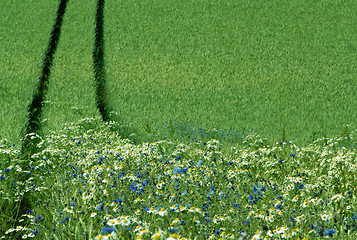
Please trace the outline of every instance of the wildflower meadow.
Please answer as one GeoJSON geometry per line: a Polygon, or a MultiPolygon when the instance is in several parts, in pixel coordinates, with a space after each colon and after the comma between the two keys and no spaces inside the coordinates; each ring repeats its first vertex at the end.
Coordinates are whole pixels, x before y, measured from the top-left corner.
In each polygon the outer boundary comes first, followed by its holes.
{"type": "Polygon", "coordinates": [[[291,142],[279,142],[268,146],[266,140],[258,135],[246,135],[239,144],[227,145],[222,140],[196,141],[187,143],[165,140],[135,144],[128,139],[121,138],[116,130],[118,126],[114,121],[104,124],[98,119],[84,119],[75,124],[66,124],[61,131],[52,132],[38,143],[39,152],[31,156],[29,171],[22,171],[20,153],[3,138],[1,142],[0,195],[1,218],[0,239],[178,239],[355,239],[357,235],[356,173],[357,165],[354,141],[356,131],[345,137],[317,140],[308,146],[299,147],[291,142]],[[31,208],[15,222],[12,218],[17,214],[19,202],[26,193],[32,198],[31,208]],[[26,181],[18,181],[22,175],[27,175],[26,181]]]}

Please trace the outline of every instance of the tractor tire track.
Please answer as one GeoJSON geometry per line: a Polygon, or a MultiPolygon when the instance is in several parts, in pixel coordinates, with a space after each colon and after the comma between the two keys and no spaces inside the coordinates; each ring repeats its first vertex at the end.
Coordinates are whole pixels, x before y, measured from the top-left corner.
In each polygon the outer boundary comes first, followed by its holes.
{"type": "Polygon", "coordinates": [[[41,127],[41,121],[42,103],[48,88],[48,84],[51,71],[52,64],[59,40],[61,31],[61,28],[68,0],[61,0],[58,8],[57,15],[50,37],[49,45],[47,47],[42,69],[41,75],[39,80],[39,84],[34,94],[32,102],[29,108],[29,117],[28,124],[26,130],[22,150],[28,154],[31,154],[27,151],[32,151],[30,145],[33,146],[34,142],[33,138],[28,135],[32,133],[36,134],[40,131],[41,127]]]}
{"type": "Polygon", "coordinates": [[[97,106],[104,122],[108,122],[110,120],[107,105],[107,96],[106,81],[106,77],[104,59],[104,4],[104,0],[98,0],[97,5],[96,19],[95,36],[95,43],[93,51],[93,61],[95,78],[96,92],[96,100],[97,106]]]}
{"type": "MultiPolygon", "coordinates": [[[[32,102],[29,108],[29,118],[23,142],[21,153],[23,159],[22,166],[23,172],[27,171],[31,172],[29,168],[29,160],[33,154],[37,152],[37,144],[40,140],[31,134],[38,134],[41,129],[41,120],[42,104],[47,90],[53,59],[56,51],[60,36],[63,19],[65,13],[68,0],[61,0],[59,5],[55,22],[53,26],[49,43],[47,47],[43,64],[41,75],[39,80],[39,84],[34,94],[32,102]]],[[[15,219],[16,223],[26,211],[32,208],[34,201],[33,197],[30,192],[24,192],[15,219]]],[[[29,176],[26,175],[20,175],[18,181],[25,182],[29,176]]]]}

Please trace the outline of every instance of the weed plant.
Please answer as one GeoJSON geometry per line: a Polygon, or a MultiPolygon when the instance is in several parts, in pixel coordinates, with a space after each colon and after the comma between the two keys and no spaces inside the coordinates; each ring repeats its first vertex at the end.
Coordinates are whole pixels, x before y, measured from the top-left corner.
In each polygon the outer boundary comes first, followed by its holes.
{"type": "Polygon", "coordinates": [[[263,239],[318,239],[322,238],[345,239],[355,239],[357,235],[356,171],[357,165],[354,143],[357,131],[352,131],[348,136],[320,139],[305,147],[299,147],[291,142],[278,142],[272,145],[267,144],[265,139],[257,135],[247,135],[241,142],[227,148],[224,141],[214,140],[182,143],[177,140],[162,140],[137,144],[120,137],[116,121],[104,124],[99,119],[84,119],[75,124],[66,124],[62,130],[51,133],[38,144],[39,152],[31,156],[29,171],[22,171],[20,153],[5,141],[1,140],[0,194],[1,220],[0,237],[7,239],[34,238],[41,239],[263,239]],[[31,193],[32,206],[16,223],[12,220],[24,192],[31,193]],[[23,173],[29,177],[23,182],[17,181],[23,173]]]}

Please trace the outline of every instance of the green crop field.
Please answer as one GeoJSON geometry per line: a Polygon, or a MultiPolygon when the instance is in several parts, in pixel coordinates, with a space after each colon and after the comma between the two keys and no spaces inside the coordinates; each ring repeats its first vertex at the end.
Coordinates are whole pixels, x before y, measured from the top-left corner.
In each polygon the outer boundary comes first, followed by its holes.
{"type": "Polygon", "coordinates": [[[357,85],[355,81],[357,74],[357,38],[355,29],[356,15],[353,9],[357,6],[355,1],[321,1],[314,3],[306,1],[291,1],[287,4],[277,1],[178,1],[174,2],[160,1],[140,1],[133,2],[107,1],[105,27],[107,52],[105,56],[108,75],[109,102],[114,110],[122,115],[134,114],[133,120],[136,125],[161,125],[168,121],[200,122],[221,130],[233,129],[246,131],[251,128],[274,142],[281,139],[283,126],[285,126],[286,138],[299,143],[311,141],[313,137],[332,136],[341,134],[344,125],[349,124],[352,129],[356,129],[357,85]]]}
{"type": "Polygon", "coordinates": [[[28,106],[30,105],[33,92],[35,91],[40,74],[45,51],[58,4],[54,1],[41,0],[37,1],[1,1],[0,4],[0,56],[0,72],[0,136],[14,143],[19,143],[19,140],[24,134],[28,117],[28,106]]]}
{"type": "Polygon", "coordinates": [[[349,0],[256,0],[246,1],[224,0],[130,0],[89,0],[85,1],[63,0],[0,0],[0,239],[7,239],[192,239],[357,239],[357,162],[356,157],[357,101],[357,1],[349,0]]]}

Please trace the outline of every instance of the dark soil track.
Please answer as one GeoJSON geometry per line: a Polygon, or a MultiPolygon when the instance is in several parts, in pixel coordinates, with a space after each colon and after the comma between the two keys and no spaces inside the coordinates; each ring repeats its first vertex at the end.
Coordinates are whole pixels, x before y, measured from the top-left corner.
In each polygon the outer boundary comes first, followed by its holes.
{"type": "MultiPolygon", "coordinates": [[[[28,125],[26,131],[22,148],[22,155],[28,160],[31,155],[36,152],[36,145],[39,139],[35,138],[31,138],[28,134],[33,133],[38,133],[41,127],[40,120],[41,120],[42,104],[46,93],[48,88],[48,84],[51,71],[51,68],[59,40],[61,31],[61,28],[68,0],[61,0],[58,8],[57,15],[51,34],[50,40],[48,45],[43,63],[42,71],[40,77],[38,86],[34,94],[32,102],[29,108],[29,118],[28,125]]],[[[15,219],[17,219],[21,216],[26,213],[27,210],[32,209],[32,205],[34,201],[31,197],[31,193],[25,191],[23,197],[20,203],[19,210],[15,219]]],[[[24,171],[29,170],[29,165],[27,161],[23,161],[23,165],[22,167],[24,171]]],[[[20,181],[25,181],[27,177],[26,175],[22,175],[18,177],[20,181]]]]}
{"type": "MultiPolygon", "coordinates": [[[[46,51],[41,74],[38,85],[33,97],[32,102],[29,107],[29,117],[22,148],[22,154],[25,160],[22,167],[24,171],[29,170],[29,165],[27,162],[31,155],[38,151],[36,146],[40,139],[30,136],[31,132],[37,134],[41,131],[41,115],[43,103],[48,89],[50,75],[55,53],[60,39],[61,28],[68,0],[61,0],[58,7],[57,16],[51,32],[50,39],[46,51]]],[[[95,75],[96,97],[97,106],[104,122],[110,121],[107,109],[107,101],[106,80],[104,64],[104,35],[103,31],[104,9],[104,0],[98,0],[97,3],[96,19],[95,34],[95,42],[93,52],[93,67],[95,75]]],[[[23,197],[17,217],[20,216],[30,209],[33,202],[30,193],[26,193],[23,197]]],[[[19,180],[25,181],[27,176],[21,176],[19,180]]]]}
{"type": "Polygon", "coordinates": [[[106,78],[104,62],[104,29],[103,31],[104,25],[104,0],[98,0],[97,5],[96,23],[95,34],[95,44],[93,52],[93,58],[96,86],[96,94],[97,98],[96,100],[97,106],[102,117],[103,121],[108,122],[109,120],[109,116],[107,106],[106,78]]]}
{"type": "MultiPolygon", "coordinates": [[[[29,137],[30,133],[38,134],[41,129],[41,117],[42,107],[48,87],[52,64],[54,60],[54,56],[60,39],[61,28],[68,0],[61,0],[58,8],[57,15],[50,37],[49,43],[46,51],[39,83],[33,97],[32,102],[29,107],[29,118],[22,149],[23,153],[27,155],[32,155],[36,150],[35,146],[36,144],[36,139],[29,137]]],[[[104,0],[98,0],[96,12],[95,41],[93,48],[93,65],[96,90],[96,100],[97,106],[104,122],[109,122],[109,116],[107,108],[107,101],[106,78],[104,62],[104,32],[103,28],[104,20],[104,0]]]]}
{"type": "Polygon", "coordinates": [[[50,39],[49,44],[46,50],[45,59],[44,57],[42,72],[39,80],[39,84],[34,94],[32,102],[29,108],[29,120],[25,135],[25,140],[24,142],[23,149],[27,150],[30,143],[31,139],[26,137],[30,133],[37,133],[40,129],[40,124],[42,108],[42,103],[44,99],[45,95],[47,91],[51,68],[59,40],[61,31],[61,28],[68,0],[61,0],[58,8],[56,20],[52,30],[50,39]]]}

